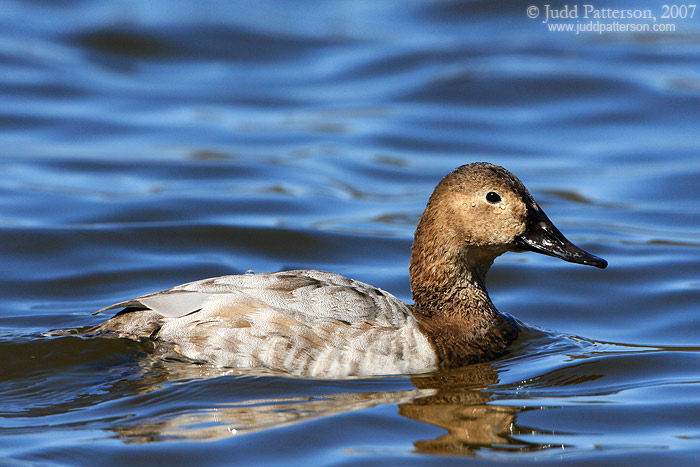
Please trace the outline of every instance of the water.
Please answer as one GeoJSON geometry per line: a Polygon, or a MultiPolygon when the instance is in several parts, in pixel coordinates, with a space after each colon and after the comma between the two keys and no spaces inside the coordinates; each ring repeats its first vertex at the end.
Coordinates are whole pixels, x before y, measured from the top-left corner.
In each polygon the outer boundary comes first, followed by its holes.
{"type": "MultiPolygon", "coordinates": [[[[125,2],[75,1],[62,5],[6,0],[0,13],[0,365],[0,463],[13,465],[208,464],[442,464],[487,462],[619,464],[692,464],[700,452],[700,279],[700,68],[700,19],[677,19],[675,33],[558,34],[526,16],[527,3],[394,1],[384,2],[125,2]],[[500,361],[422,376],[319,381],[194,365],[162,358],[144,344],[117,340],[41,337],[49,329],[98,324],[103,318],[89,313],[110,303],[192,280],[224,274],[302,268],[325,269],[371,283],[410,301],[407,266],[413,231],[434,184],[456,166],[481,159],[503,165],[520,177],[559,228],[574,242],[611,262],[605,272],[530,253],[503,255],[487,277],[496,306],[523,322],[524,334],[500,361]]],[[[652,1],[626,7],[659,9],[652,1]]]]}

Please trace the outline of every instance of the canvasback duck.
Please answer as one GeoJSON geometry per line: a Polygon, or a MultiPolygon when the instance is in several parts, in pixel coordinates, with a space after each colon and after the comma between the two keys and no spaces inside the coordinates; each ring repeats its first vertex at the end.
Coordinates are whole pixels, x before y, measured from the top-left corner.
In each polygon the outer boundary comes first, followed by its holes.
{"type": "Polygon", "coordinates": [[[508,251],[533,251],[575,263],[605,268],[608,262],[586,252],[569,242],[547,217],[518,178],[501,167],[487,163],[474,163],[459,167],[444,177],[434,190],[416,230],[410,258],[410,282],[414,305],[408,305],[381,289],[336,274],[315,270],[298,270],[274,273],[233,275],[200,280],[111,305],[96,312],[121,309],[113,318],[82,332],[86,334],[152,340],[157,345],[189,359],[226,367],[271,369],[298,376],[334,378],[352,376],[413,374],[489,360],[499,357],[519,333],[515,320],[498,312],[485,289],[485,276],[496,257],[508,251]]]}

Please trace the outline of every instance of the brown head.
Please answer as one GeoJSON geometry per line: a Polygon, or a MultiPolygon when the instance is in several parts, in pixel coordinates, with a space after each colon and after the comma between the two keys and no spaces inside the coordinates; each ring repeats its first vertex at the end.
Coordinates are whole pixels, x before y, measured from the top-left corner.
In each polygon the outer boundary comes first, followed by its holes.
{"type": "Polygon", "coordinates": [[[485,276],[495,258],[507,251],[534,251],[576,263],[591,265],[602,268],[607,267],[607,262],[580,249],[567,240],[546,216],[519,179],[502,167],[486,163],[474,163],[459,167],[445,177],[436,187],[420,220],[415,234],[410,267],[412,293],[417,304],[426,305],[441,294],[477,283],[482,289],[485,276]]]}

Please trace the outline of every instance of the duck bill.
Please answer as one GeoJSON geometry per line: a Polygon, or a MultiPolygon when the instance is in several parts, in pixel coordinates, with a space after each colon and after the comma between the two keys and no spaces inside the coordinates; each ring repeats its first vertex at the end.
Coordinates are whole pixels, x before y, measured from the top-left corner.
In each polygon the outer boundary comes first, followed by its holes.
{"type": "Polygon", "coordinates": [[[526,231],[516,239],[517,246],[524,251],[531,251],[559,258],[569,262],[594,266],[603,269],[609,264],[603,259],[587,252],[570,242],[553,224],[536,203],[528,209],[526,231]]]}

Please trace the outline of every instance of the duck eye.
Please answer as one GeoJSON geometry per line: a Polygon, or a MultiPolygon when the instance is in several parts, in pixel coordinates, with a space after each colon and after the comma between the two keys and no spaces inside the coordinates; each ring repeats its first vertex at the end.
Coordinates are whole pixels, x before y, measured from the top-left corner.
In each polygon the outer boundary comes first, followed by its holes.
{"type": "Polygon", "coordinates": [[[493,192],[488,192],[486,195],[486,200],[491,203],[497,203],[501,201],[501,197],[498,193],[491,191],[493,192]]]}

